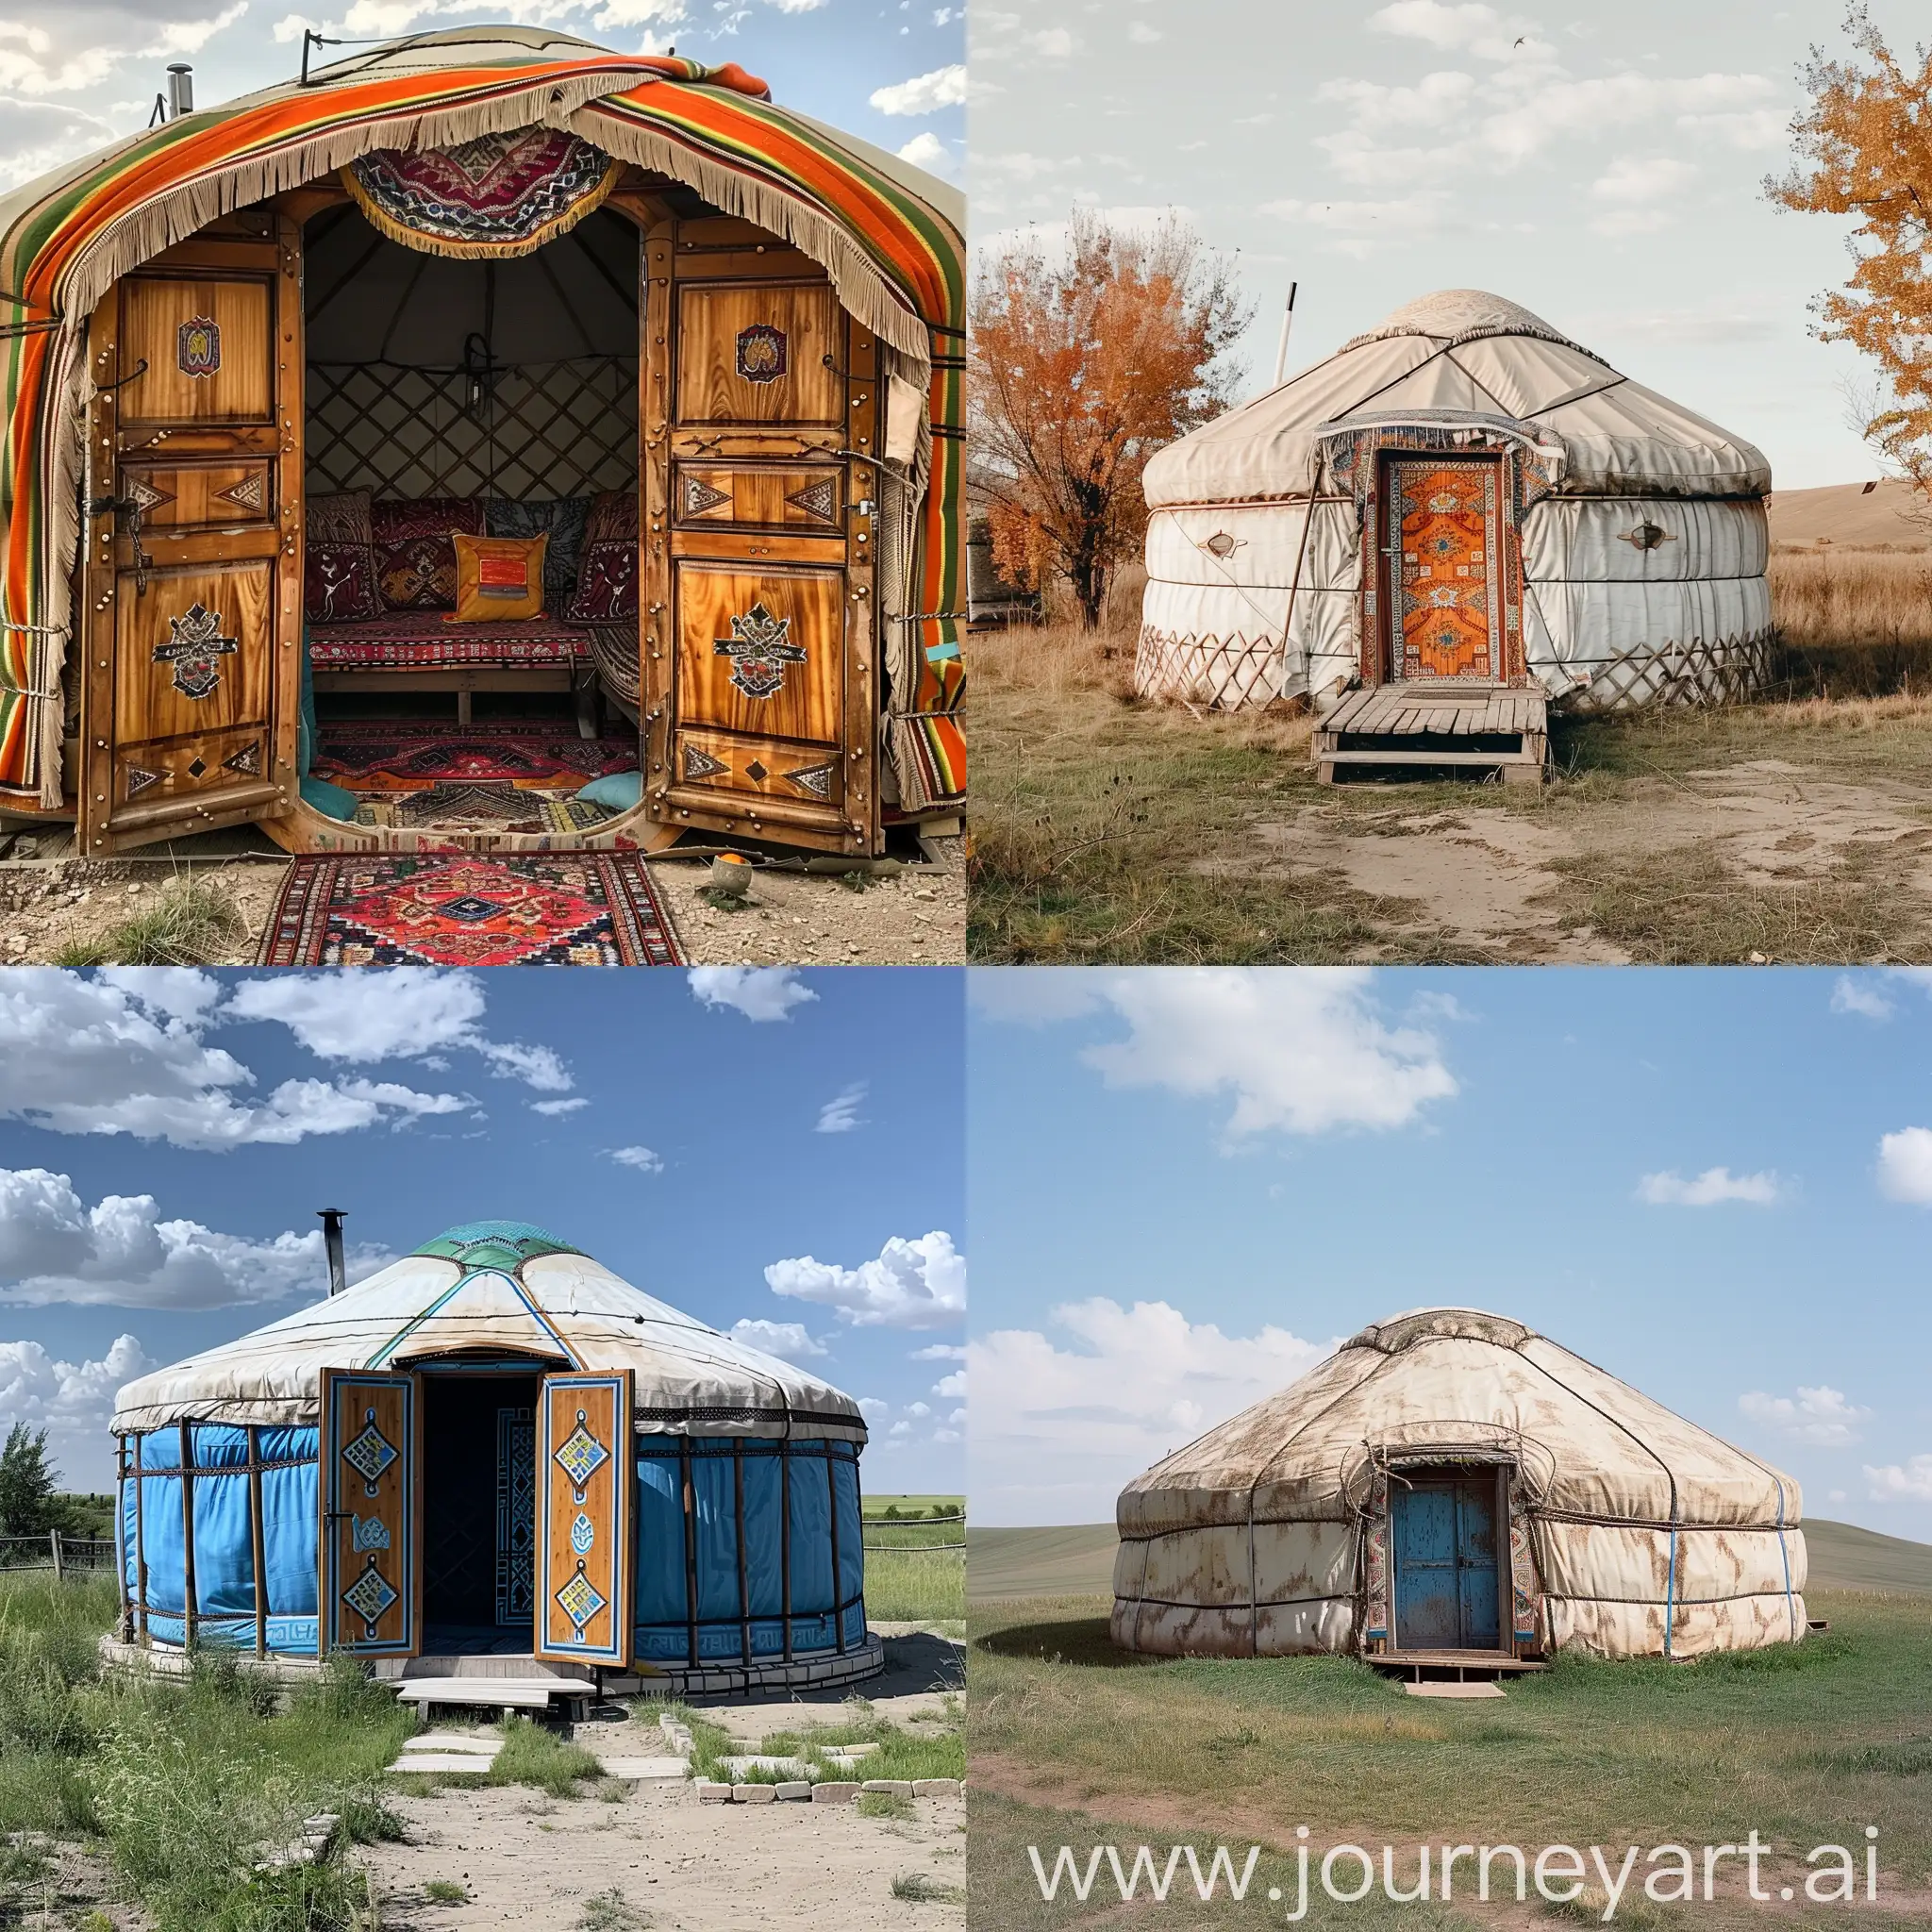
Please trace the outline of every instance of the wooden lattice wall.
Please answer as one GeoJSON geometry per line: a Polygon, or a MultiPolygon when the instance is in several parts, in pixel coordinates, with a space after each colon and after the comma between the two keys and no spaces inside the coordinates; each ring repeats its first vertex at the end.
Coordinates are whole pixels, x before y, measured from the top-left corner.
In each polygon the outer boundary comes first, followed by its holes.
{"type": "Polygon", "coordinates": [[[465,407],[470,378],[463,370],[410,368],[390,363],[308,364],[307,392],[307,488],[312,494],[364,488],[382,497],[469,496],[488,493],[515,500],[557,498],[633,487],[637,473],[637,362],[629,358],[583,358],[499,369],[486,411],[473,416],[465,407]]]}

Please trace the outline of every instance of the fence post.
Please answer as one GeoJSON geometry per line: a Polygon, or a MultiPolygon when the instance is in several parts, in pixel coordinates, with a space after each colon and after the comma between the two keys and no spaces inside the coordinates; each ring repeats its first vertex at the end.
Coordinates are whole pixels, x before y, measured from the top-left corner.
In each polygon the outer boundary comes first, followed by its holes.
{"type": "Polygon", "coordinates": [[[62,1580],[62,1557],[60,1534],[58,1528],[54,1528],[49,1531],[54,1574],[57,1584],[62,1580]]]}

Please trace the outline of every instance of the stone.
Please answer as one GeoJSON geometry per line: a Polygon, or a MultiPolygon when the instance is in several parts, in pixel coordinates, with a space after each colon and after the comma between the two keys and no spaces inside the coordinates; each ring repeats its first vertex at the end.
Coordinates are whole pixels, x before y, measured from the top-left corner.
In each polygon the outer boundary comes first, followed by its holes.
{"type": "Polygon", "coordinates": [[[734,1788],[728,1784],[700,1778],[696,1786],[700,1803],[728,1803],[732,1801],[734,1788]]]}
{"type": "Polygon", "coordinates": [[[688,1768],[686,1759],[678,1756],[625,1756],[598,1754],[598,1764],[607,1776],[632,1781],[684,1778],[688,1768]]]}
{"type": "Polygon", "coordinates": [[[913,1795],[920,1798],[948,1798],[959,1795],[959,1781],[949,1778],[926,1778],[912,1781],[913,1795]]]}
{"type": "Polygon", "coordinates": [[[889,1795],[909,1799],[915,1794],[912,1781],[900,1779],[870,1779],[863,1782],[861,1789],[864,1793],[889,1795]]]}
{"type": "Polygon", "coordinates": [[[855,1803],[860,1792],[860,1786],[858,1782],[821,1781],[812,1786],[811,1798],[812,1803],[840,1804],[855,1803]]]}
{"type": "Polygon", "coordinates": [[[806,1779],[785,1780],[772,1788],[776,1801],[785,1802],[809,1802],[812,1796],[813,1788],[811,1782],[806,1779]]]}
{"type": "Polygon", "coordinates": [[[775,1802],[775,1787],[768,1784],[746,1784],[734,1786],[732,1790],[733,1802],[742,1804],[770,1804],[775,1802]]]}

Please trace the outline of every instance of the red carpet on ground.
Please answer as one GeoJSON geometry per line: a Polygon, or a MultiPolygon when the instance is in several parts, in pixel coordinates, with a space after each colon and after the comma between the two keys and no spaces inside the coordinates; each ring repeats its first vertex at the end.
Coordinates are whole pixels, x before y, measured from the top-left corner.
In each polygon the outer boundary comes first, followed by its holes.
{"type": "Polygon", "coordinates": [[[275,966],[436,965],[680,965],[686,958],[641,855],[623,851],[480,856],[461,853],[325,855],[293,858],[261,945],[258,963],[275,966]]]}

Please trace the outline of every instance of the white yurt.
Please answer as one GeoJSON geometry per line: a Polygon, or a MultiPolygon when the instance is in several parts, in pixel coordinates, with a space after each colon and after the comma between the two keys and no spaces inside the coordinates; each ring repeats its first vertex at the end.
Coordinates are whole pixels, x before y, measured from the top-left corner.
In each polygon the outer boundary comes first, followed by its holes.
{"type": "Polygon", "coordinates": [[[1174,1453],[1128,1485],[1119,1499],[1112,1641],[1129,1650],[1168,1655],[1263,1656],[1336,1652],[1390,1660],[1515,1660],[1572,1649],[1607,1657],[1688,1657],[1800,1640],[1806,1632],[1806,1554],[1798,1484],[1519,1323],[1481,1311],[1436,1307],[1368,1325],[1308,1374],[1174,1453]]]}
{"type": "Polygon", "coordinates": [[[1448,290],[1414,300],[1322,362],[1160,451],[1145,468],[1148,575],[1135,675],[1140,692],[1229,709],[1306,694],[1324,709],[1352,684],[1453,677],[1528,689],[1587,710],[1720,700],[1746,691],[1764,675],[1770,629],[1766,458],[1755,446],[1630,378],[1517,304],[1477,290],[1448,290]]]}
{"type": "Polygon", "coordinates": [[[567,1242],[526,1223],[485,1221],[454,1227],[376,1274],[251,1333],[126,1384],[116,1400],[124,1641],[153,1651],[218,1648],[288,1657],[526,1656],[672,1679],[690,1689],[824,1684],[876,1672],[883,1651],[865,1622],[858,1461],[867,1428],[855,1400],[802,1369],[739,1342],[636,1288],[567,1242]]]}

